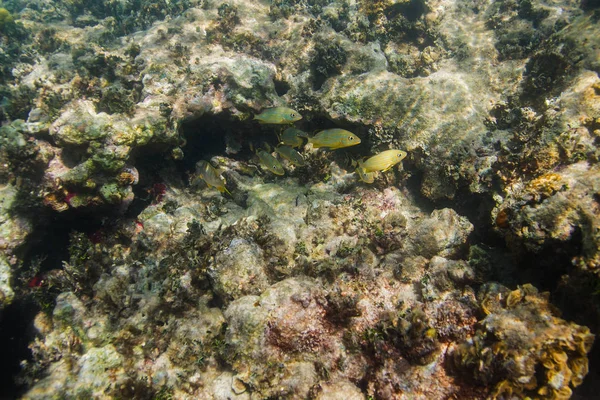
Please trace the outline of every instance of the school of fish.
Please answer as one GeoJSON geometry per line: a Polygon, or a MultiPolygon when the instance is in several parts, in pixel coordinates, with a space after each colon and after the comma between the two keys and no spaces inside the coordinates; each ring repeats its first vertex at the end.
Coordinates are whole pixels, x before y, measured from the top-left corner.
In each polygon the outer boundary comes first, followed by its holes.
{"type": "MultiPolygon", "coordinates": [[[[313,148],[325,148],[329,150],[334,150],[357,145],[361,143],[360,138],[353,133],[344,129],[336,128],[323,130],[311,137],[301,130],[294,127],[288,127],[278,136],[279,144],[274,150],[279,156],[295,166],[301,167],[305,165],[305,161],[301,153],[296,150],[304,145],[305,141],[311,144],[313,148]]],[[[363,159],[355,163],[356,167],[355,172],[359,180],[365,183],[373,183],[377,173],[386,171],[398,164],[407,156],[406,151],[391,149],[377,154],[367,159],[363,159]]],[[[261,124],[284,125],[290,125],[302,119],[302,115],[295,110],[285,107],[275,107],[264,110],[253,118],[261,124]]],[[[196,166],[197,176],[205,182],[208,187],[214,187],[222,193],[226,192],[231,195],[225,186],[226,182],[219,171],[208,162],[201,159],[196,166]]],[[[272,153],[267,144],[266,149],[259,149],[255,151],[261,167],[265,170],[281,177],[285,174],[284,166],[272,153]]]]}

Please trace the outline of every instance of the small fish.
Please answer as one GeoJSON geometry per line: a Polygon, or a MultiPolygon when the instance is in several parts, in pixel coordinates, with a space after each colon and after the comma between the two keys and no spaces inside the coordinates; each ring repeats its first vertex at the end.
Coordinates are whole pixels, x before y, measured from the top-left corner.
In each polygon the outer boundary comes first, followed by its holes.
{"type": "Polygon", "coordinates": [[[298,112],[292,109],[285,107],[275,107],[273,108],[266,109],[259,114],[254,116],[254,120],[258,120],[259,123],[270,124],[291,124],[303,118],[298,112]]]}
{"type": "Polygon", "coordinates": [[[285,174],[283,167],[279,161],[268,152],[264,150],[260,150],[256,153],[258,157],[262,166],[273,174],[281,176],[285,174]]]}
{"type": "Polygon", "coordinates": [[[359,177],[359,180],[365,183],[369,183],[369,184],[374,182],[375,174],[375,172],[369,172],[367,173],[363,168],[359,167],[358,166],[355,170],[355,171],[359,177]]]}
{"type": "Polygon", "coordinates": [[[226,182],[224,178],[221,177],[220,172],[215,169],[209,162],[202,160],[196,164],[196,169],[200,178],[204,180],[208,187],[214,187],[222,193],[226,192],[231,195],[225,186],[226,182]]]}
{"type": "Polygon", "coordinates": [[[296,128],[291,127],[286,129],[285,129],[281,136],[280,143],[293,147],[298,147],[302,146],[304,142],[302,138],[308,138],[308,135],[304,132],[296,128]]]}
{"type": "Polygon", "coordinates": [[[359,162],[359,167],[366,173],[380,171],[384,172],[391,168],[395,165],[403,160],[407,155],[406,151],[392,149],[384,151],[376,155],[371,157],[363,162],[359,162]]]}
{"type": "Polygon", "coordinates": [[[360,138],[351,132],[338,128],[324,130],[318,133],[313,137],[308,138],[308,142],[312,144],[314,148],[326,147],[332,150],[357,145],[361,143],[360,138]]]}
{"type": "Polygon", "coordinates": [[[304,166],[305,162],[301,154],[297,151],[291,147],[286,145],[281,145],[277,147],[276,146],[275,151],[294,165],[299,166],[304,166]]]}

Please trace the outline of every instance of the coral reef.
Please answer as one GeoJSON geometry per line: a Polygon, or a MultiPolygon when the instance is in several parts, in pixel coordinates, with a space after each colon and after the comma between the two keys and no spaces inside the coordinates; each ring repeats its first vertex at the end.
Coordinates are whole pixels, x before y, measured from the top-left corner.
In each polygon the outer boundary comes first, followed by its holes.
{"type": "Polygon", "coordinates": [[[14,271],[20,263],[17,250],[25,241],[33,229],[33,224],[30,218],[16,216],[11,212],[14,206],[19,203],[19,192],[13,185],[0,185],[0,312],[6,305],[10,304],[14,297],[13,280],[14,271]]]}
{"type": "Polygon", "coordinates": [[[23,361],[19,380],[25,398],[316,398],[320,399],[567,398],[584,385],[593,335],[600,330],[599,280],[600,72],[598,10],[593,1],[295,0],[218,2],[194,0],[149,1],[5,1],[0,9],[0,312],[23,301],[39,305],[29,359],[23,361]],[[317,149],[301,137],[302,166],[270,154],[287,125],[260,124],[252,117],[272,107],[285,107],[303,116],[284,122],[310,134],[337,127],[360,137],[360,145],[332,150],[317,149]],[[407,152],[403,162],[362,182],[354,171],[361,161],[390,148],[407,152]],[[210,162],[224,190],[207,187],[195,168],[199,161],[210,162]],[[257,153],[279,158],[284,175],[261,168],[257,153]],[[572,297],[580,312],[554,296],[554,305],[537,288],[572,297]],[[62,247],[50,255],[53,234],[62,247]]]}
{"type": "Polygon", "coordinates": [[[483,311],[486,315],[472,339],[458,346],[452,353],[452,358],[457,368],[478,382],[493,386],[491,397],[502,398],[516,396],[520,398],[535,396],[540,398],[557,399],[567,399],[571,397],[573,389],[581,384],[584,376],[588,373],[588,361],[586,355],[590,350],[594,339],[588,328],[564,321],[556,316],[556,312],[548,302],[547,293],[539,293],[533,286],[526,284],[512,291],[503,286],[495,284],[486,284],[480,290],[478,297],[483,311]]]}
{"type": "MultiPolygon", "coordinates": [[[[186,396],[205,397],[263,398],[276,396],[329,398],[337,387],[356,399],[368,394],[379,398],[414,397],[441,398],[471,390],[481,398],[486,394],[453,377],[444,365],[447,352],[475,334],[478,310],[489,308],[487,297],[476,298],[471,287],[477,274],[462,257],[472,225],[448,208],[425,214],[397,189],[356,188],[356,193],[343,195],[332,190],[335,180],[306,189],[290,177],[284,184],[263,184],[261,176],[240,176],[232,164],[227,178],[248,195],[245,208],[225,198],[215,189],[192,192],[172,187],[164,189],[162,202],[147,206],[136,221],[122,221],[103,234],[104,239],[94,245],[85,236],[72,237],[70,259],[63,269],[75,281],[63,280],[60,270],[46,276],[54,288],[62,285],[51,316],[41,313],[36,320],[39,336],[32,345],[34,361],[25,368],[32,377],[46,369],[50,374],[34,385],[24,398],[41,398],[50,392],[69,396],[77,394],[96,396],[101,387],[108,396],[158,395],[166,391],[177,398],[186,396]],[[418,227],[426,227],[408,243],[402,232],[419,232],[418,227]],[[431,228],[433,221],[446,221],[439,232],[431,228]],[[107,268],[102,260],[109,256],[113,266],[107,268]]],[[[526,304],[530,313],[549,312],[546,300],[526,304]]],[[[559,329],[546,332],[547,341],[558,340],[559,329]]],[[[577,356],[585,364],[588,346],[577,356]]],[[[583,335],[587,346],[592,342],[592,334],[583,335]]],[[[560,327],[568,324],[554,317],[560,327]]]]}
{"type": "MultiPolygon", "coordinates": [[[[497,206],[492,215],[495,219],[496,226],[504,235],[509,245],[520,251],[525,250],[539,254],[550,247],[559,245],[566,251],[571,250],[572,263],[578,267],[596,272],[600,266],[600,245],[598,213],[594,211],[597,206],[597,194],[600,187],[600,172],[596,165],[590,165],[584,161],[569,166],[557,172],[547,173],[529,181],[526,185],[515,184],[507,189],[508,194],[502,203],[497,206]]],[[[580,135],[576,140],[585,140],[580,135]]]]}

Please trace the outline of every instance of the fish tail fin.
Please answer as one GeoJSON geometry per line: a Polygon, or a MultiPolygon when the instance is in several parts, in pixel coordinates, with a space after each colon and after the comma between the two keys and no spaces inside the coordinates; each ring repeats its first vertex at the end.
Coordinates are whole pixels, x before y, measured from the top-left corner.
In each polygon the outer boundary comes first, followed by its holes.
{"type": "Polygon", "coordinates": [[[263,143],[264,148],[265,146],[266,151],[270,153],[272,152],[272,148],[271,147],[268,143],[264,142],[263,143]]]}
{"type": "Polygon", "coordinates": [[[222,193],[226,193],[230,196],[233,197],[232,193],[224,186],[223,186],[219,188],[219,191],[222,193]]]}

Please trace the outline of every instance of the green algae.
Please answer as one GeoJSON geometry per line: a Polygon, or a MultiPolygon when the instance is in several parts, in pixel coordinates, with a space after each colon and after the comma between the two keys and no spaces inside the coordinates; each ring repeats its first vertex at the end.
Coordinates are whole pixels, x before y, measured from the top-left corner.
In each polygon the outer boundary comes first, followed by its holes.
{"type": "Polygon", "coordinates": [[[0,8],[0,33],[6,34],[10,33],[11,30],[14,29],[15,23],[14,17],[12,15],[6,8],[0,8]]]}
{"type": "Polygon", "coordinates": [[[125,198],[126,194],[123,190],[118,184],[114,183],[109,183],[101,186],[99,192],[102,197],[107,203],[112,204],[118,204],[125,198]]]}

